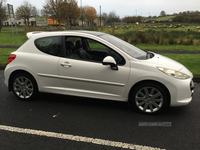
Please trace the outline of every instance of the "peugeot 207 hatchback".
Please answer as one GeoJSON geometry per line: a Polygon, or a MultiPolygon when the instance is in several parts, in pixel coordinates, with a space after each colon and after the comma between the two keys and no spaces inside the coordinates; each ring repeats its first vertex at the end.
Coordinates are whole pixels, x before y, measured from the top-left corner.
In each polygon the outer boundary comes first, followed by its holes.
{"type": "Polygon", "coordinates": [[[8,64],[5,70],[5,83],[9,91],[12,91],[19,98],[23,100],[29,100],[35,98],[39,92],[62,94],[103,99],[129,102],[133,108],[143,113],[150,114],[159,112],[168,106],[178,106],[187,105],[192,99],[192,95],[194,91],[194,84],[192,80],[193,76],[189,70],[181,64],[164,56],[151,52],[145,52],[124,41],[113,36],[105,33],[89,31],[65,31],[61,32],[31,32],[27,33],[28,40],[19,48],[14,52],[9,55],[8,64]]]}

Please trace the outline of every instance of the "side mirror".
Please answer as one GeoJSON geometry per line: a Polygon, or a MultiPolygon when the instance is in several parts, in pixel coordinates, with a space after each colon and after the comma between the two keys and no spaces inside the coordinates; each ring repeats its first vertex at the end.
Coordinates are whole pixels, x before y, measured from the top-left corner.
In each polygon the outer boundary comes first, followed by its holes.
{"type": "Polygon", "coordinates": [[[104,58],[102,64],[105,65],[110,65],[111,69],[114,70],[118,70],[118,66],[117,66],[116,62],[113,57],[109,56],[108,56],[104,58]]]}

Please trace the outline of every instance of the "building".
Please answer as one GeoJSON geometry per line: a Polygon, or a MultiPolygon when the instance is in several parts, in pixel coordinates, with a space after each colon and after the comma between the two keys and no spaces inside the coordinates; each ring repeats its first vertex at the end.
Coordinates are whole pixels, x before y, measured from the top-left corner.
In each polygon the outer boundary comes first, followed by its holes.
{"type": "MultiPolygon", "coordinates": [[[[24,21],[25,20],[21,19],[16,18],[16,19],[13,18],[9,19],[11,18],[8,19],[4,21],[3,22],[3,26],[8,26],[17,24],[15,25],[20,26],[26,25],[24,23],[24,21]]],[[[36,25],[35,18],[30,18],[29,21],[29,25],[31,26],[35,26],[36,25]]]]}

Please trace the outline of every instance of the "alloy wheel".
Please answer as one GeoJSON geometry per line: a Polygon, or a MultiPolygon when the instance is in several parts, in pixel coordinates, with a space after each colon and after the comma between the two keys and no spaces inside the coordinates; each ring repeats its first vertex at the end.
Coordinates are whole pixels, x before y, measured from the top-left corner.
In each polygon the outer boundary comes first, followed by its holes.
{"type": "Polygon", "coordinates": [[[143,112],[149,113],[153,113],[159,111],[163,105],[164,101],[162,92],[156,88],[154,87],[150,87],[150,86],[148,87],[144,87],[138,90],[135,96],[135,103],[138,108],[143,112]]]}
{"type": "Polygon", "coordinates": [[[23,99],[27,99],[31,97],[34,91],[34,87],[32,82],[31,81],[31,80],[24,76],[20,76],[16,78],[15,79],[13,83],[13,90],[16,95],[20,98],[23,99]]]}

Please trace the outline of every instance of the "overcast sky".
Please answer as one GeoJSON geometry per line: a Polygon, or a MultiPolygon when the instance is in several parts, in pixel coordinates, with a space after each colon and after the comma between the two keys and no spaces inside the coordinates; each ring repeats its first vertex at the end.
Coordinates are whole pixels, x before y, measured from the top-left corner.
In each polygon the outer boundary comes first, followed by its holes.
{"type": "MultiPolygon", "coordinates": [[[[167,13],[165,14],[170,14],[177,13],[185,11],[196,11],[196,10],[200,11],[200,0],[78,0],[78,5],[81,6],[81,1],[82,1],[82,6],[87,6],[85,5],[91,6],[95,8],[98,14],[100,14],[100,5],[102,14],[104,12],[108,13],[112,11],[115,11],[116,15],[120,16],[122,18],[125,16],[131,16],[135,15],[146,16],[152,15],[150,16],[159,16],[161,11],[163,10],[167,13]]],[[[28,1],[34,6],[38,9],[42,9],[44,4],[45,4],[46,0],[26,0],[28,1]]],[[[14,10],[23,3],[24,0],[7,0],[7,4],[8,3],[14,6],[14,10]]]]}

